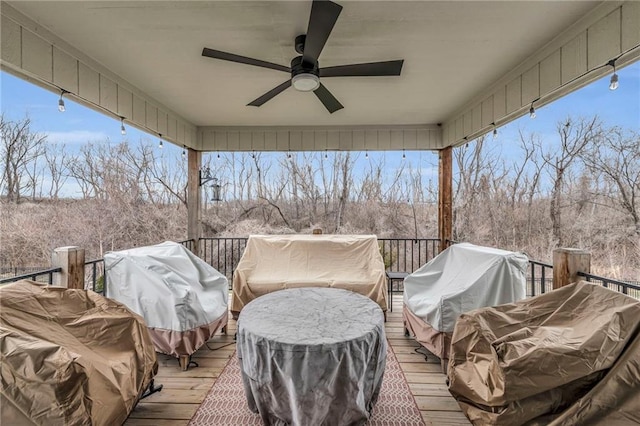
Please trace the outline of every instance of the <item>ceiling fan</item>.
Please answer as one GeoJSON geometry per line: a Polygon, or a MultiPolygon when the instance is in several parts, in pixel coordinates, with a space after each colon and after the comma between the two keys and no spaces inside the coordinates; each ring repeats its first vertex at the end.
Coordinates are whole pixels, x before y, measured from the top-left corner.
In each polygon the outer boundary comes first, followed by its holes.
{"type": "Polygon", "coordinates": [[[331,114],[344,107],[320,81],[321,78],[336,77],[395,76],[400,75],[404,60],[398,60],[379,62],[344,65],[323,68],[319,66],[318,58],[342,10],[342,6],[327,0],[313,0],[308,27],[306,35],[300,35],[295,38],[295,51],[301,55],[292,59],[290,67],[208,48],[203,49],[202,55],[207,57],[262,67],[290,73],[291,78],[248,104],[248,106],[260,106],[293,85],[296,90],[305,92],[312,91],[331,114]]]}

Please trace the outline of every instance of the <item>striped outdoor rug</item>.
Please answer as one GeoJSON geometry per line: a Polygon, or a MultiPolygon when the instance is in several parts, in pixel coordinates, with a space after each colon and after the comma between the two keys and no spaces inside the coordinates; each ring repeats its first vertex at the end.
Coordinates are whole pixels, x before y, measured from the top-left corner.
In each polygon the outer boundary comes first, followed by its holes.
{"type": "MultiPolygon", "coordinates": [[[[248,409],[241,378],[239,363],[234,353],[190,422],[190,426],[205,426],[214,425],[218,426],[263,425],[259,415],[253,413],[248,409]]],[[[424,426],[425,424],[394,353],[388,344],[386,368],[379,398],[374,408],[372,418],[365,424],[369,426],[424,426]]]]}

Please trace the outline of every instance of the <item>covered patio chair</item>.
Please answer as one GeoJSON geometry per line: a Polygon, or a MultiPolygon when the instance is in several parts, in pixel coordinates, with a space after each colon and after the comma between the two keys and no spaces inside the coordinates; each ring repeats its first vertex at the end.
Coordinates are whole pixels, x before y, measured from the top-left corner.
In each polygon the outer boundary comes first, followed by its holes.
{"type": "Polygon", "coordinates": [[[108,253],[104,256],[106,276],[106,296],[119,301],[143,317],[148,327],[157,351],[178,358],[183,369],[187,368],[190,356],[202,346],[219,330],[225,330],[228,318],[228,281],[226,277],[180,244],[172,242],[166,242],[161,244],[108,253]]]}
{"type": "Polygon", "coordinates": [[[516,301],[525,297],[526,272],[529,260],[524,254],[465,243],[452,245],[419,269],[404,279],[404,302],[403,317],[406,330],[414,336],[419,343],[442,360],[444,370],[449,354],[449,347],[456,320],[461,314],[481,307],[492,306],[516,301]]]}
{"type": "Polygon", "coordinates": [[[147,388],[151,386],[158,367],[151,337],[142,319],[123,305],[90,291],[47,286],[31,281],[21,281],[0,287],[0,380],[0,425],[119,425],[124,422],[147,388]]]}
{"type": "Polygon", "coordinates": [[[640,301],[609,289],[583,281],[538,296],[510,304],[476,310],[460,316],[454,330],[448,371],[449,389],[469,419],[476,425],[527,425],[531,426],[590,425],[610,426],[640,424],[640,301]]]}

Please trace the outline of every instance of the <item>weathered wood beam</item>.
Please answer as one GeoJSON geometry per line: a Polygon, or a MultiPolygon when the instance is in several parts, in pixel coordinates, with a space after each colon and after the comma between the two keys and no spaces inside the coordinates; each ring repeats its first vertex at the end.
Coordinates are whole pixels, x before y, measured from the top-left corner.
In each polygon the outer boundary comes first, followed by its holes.
{"type": "Polygon", "coordinates": [[[591,254],[587,251],[579,249],[567,248],[558,248],[553,251],[553,288],[556,289],[571,284],[580,280],[578,272],[590,273],[590,264],[591,254]]]}
{"type": "Polygon", "coordinates": [[[187,231],[187,238],[194,241],[192,252],[199,256],[199,241],[201,237],[201,204],[200,181],[200,173],[202,158],[202,152],[188,148],[188,169],[187,192],[187,212],[188,216],[187,231]]]}
{"type": "Polygon", "coordinates": [[[441,251],[447,248],[449,242],[452,238],[452,218],[453,214],[452,191],[452,146],[439,150],[439,181],[438,204],[438,227],[441,251]]]}
{"type": "Polygon", "coordinates": [[[63,270],[56,275],[55,285],[72,289],[84,289],[85,263],[85,250],[81,248],[73,246],[55,248],[52,254],[52,267],[59,267],[63,270]]]}

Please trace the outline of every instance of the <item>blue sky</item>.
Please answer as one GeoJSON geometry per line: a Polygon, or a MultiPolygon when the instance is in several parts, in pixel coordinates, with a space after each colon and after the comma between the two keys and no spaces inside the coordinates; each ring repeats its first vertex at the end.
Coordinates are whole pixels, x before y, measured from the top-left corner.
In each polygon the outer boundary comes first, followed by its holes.
{"type": "MultiPolygon", "coordinates": [[[[110,140],[117,143],[125,138],[133,143],[143,140],[154,141],[158,139],[127,125],[127,134],[124,138],[120,133],[120,125],[119,121],[66,99],[66,112],[60,113],[57,108],[59,94],[48,91],[4,72],[0,72],[1,108],[6,118],[15,120],[23,118],[27,114],[31,117],[33,130],[47,134],[50,143],[63,142],[71,149],[86,142],[110,140]]],[[[537,116],[534,120],[525,116],[500,128],[495,143],[506,159],[518,153],[510,148],[518,140],[517,135],[519,130],[529,133],[536,132],[542,139],[555,137],[557,123],[564,120],[569,116],[578,117],[582,116],[589,117],[597,114],[607,126],[616,125],[630,129],[640,130],[640,61],[617,71],[621,84],[615,92],[608,89],[610,74],[579,90],[537,110],[537,116]]],[[[412,166],[435,170],[437,163],[437,155],[427,152],[407,153],[407,158],[411,159],[412,166]]],[[[399,167],[402,162],[402,152],[389,152],[385,155],[387,167],[394,168],[399,167]]],[[[166,153],[179,152],[180,148],[166,142],[165,147],[166,153]]],[[[364,167],[367,160],[361,153],[356,166],[364,167]]],[[[370,158],[375,158],[377,153],[370,153],[370,158]]]]}

